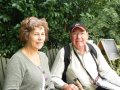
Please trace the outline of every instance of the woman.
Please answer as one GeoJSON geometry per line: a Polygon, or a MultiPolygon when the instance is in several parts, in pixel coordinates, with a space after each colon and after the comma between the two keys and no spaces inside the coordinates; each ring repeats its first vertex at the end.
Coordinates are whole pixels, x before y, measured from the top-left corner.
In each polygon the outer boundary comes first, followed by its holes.
{"type": "Polygon", "coordinates": [[[51,83],[51,78],[48,63],[48,59],[46,55],[43,52],[37,51],[43,47],[44,43],[48,38],[48,30],[49,30],[47,22],[43,19],[39,19],[35,17],[30,17],[28,18],[27,18],[21,22],[20,33],[20,39],[23,43],[24,47],[22,48],[14,54],[8,62],[7,68],[6,71],[6,76],[4,85],[4,89],[2,90],[47,90],[54,89],[54,86],[52,82],[51,83]]]}

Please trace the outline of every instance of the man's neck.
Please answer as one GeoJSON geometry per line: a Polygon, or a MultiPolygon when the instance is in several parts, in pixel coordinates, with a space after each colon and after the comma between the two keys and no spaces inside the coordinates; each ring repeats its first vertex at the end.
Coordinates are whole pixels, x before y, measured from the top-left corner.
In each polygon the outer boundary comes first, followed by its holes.
{"type": "Polygon", "coordinates": [[[81,46],[83,47],[80,47],[77,49],[82,56],[86,51],[86,46],[81,46]]]}

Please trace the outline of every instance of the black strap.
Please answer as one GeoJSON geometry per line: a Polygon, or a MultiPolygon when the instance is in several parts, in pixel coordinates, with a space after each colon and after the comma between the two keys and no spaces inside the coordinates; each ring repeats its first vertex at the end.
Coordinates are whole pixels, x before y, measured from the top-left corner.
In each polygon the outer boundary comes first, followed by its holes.
{"type": "Polygon", "coordinates": [[[103,87],[98,86],[95,90],[110,90],[103,87]]]}
{"type": "MultiPolygon", "coordinates": [[[[90,74],[86,69],[81,61],[81,60],[74,49],[73,47],[74,52],[80,63],[84,69],[91,79],[92,81],[93,79],[93,82],[95,85],[99,77],[99,73],[98,75],[95,80],[94,80],[90,74]]],[[[96,64],[96,66],[98,66],[96,61],[95,58],[93,58],[96,64]]],[[[94,57],[94,56],[93,55],[93,57],[94,57]]],[[[97,67],[97,69],[98,69],[98,68],[97,67]]]]}
{"type": "Polygon", "coordinates": [[[65,52],[64,57],[64,70],[62,75],[62,79],[64,82],[68,82],[66,80],[66,73],[68,66],[70,62],[70,48],[69,44],[65,46],[64,47],[64,52],[65,50],[64,54],[65,52]]]}
{"type": "Polygon", "coordinates": [[[94,45],[92,45],[89,43],[86,44],[88,45],[91,55],[92,53],[95,57],[96,59],[97,57],[97,52],[93,46],[94,45]]]}
{"type": "MultiPolygon", "coordinates": [[[[92,45],[89,43],[87,43],[88,46],[91,54],[95,62],[97,67],[97,71],[99,71],[99,68],[96,60],[97,58],[97,52],[93,46],[94,45],[92,45]]],[[[102,78],[100,74],[98,72],[98,78],[97,76],[94,83],[96,83],[96,81],[97,81],[99,76],[102,78]]]]}

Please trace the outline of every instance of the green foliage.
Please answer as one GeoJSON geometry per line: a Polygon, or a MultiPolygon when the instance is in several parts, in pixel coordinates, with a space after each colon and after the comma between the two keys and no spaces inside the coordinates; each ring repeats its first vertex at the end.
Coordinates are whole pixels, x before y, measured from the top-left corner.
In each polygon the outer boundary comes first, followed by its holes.
{"type": "Polygon", "coordinates": [[[110,1],[112,2],[109,1],[109,2],[106,0],[106,3],[105,0],[103,0],[101,1],[100,1],[96,3],[92,6],[90,11],[86,13],[81,13],[82,19],[81,19],[84,23],[85,21],[85,23],[89,30],[90,36],[91,34],[90,38],[96,41],[97,42],[98,42],[100,38],[111,38],[115,39],[118,44],[120,44],[120,42],[118,38],[119,36],[120,38],[120,34],[118,34],[119,30],[119,25],[120,21],[119,16],[119,11],[117,10],[120,5],[120,3],[116,2],[113,1],[115,0],[110,1]],[[101,2],[103,1],[103,3],[101,2]],[[96,7],[97,6],[99,7],[96,7]]]}
{"type": "Polygon", "coordinates": [[[48,41],[43,49],[49,48],[53,47],[51,45],[51,42],[53,46],[61,46],[69,42],[70,41],[68,32],[69,30],[70,25],[75,22],[81,22],[85,24],[89,30],[90,38],[91,39],[93,39],[96,43],[102,38],[113,38],[118,43],[116,44],[120,44],[120,36],[119,32],[120,26],[120,0],[0,0],[0,9],[1,7],[0,14],[0,56],[9,57],[15,53],[22,46],[19,41],[18,36],[18,31],[20,22],[25,18],[31,16],[35,16],[39,18],[43,18],[44,17],[48,21],[50,30],[49,37],[49,41],[48,41]]]}

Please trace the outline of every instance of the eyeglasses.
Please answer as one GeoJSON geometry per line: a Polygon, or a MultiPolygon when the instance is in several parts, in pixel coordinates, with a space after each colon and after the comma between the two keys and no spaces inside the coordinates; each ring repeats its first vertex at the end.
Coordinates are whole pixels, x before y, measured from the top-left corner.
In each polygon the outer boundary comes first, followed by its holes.
{"type": "Polygon", "coordinates": [[[73,37],[74,36],[79,36],[77,35],[83,36],[87,33],[85,32],[72,32],[73,37]]]}

